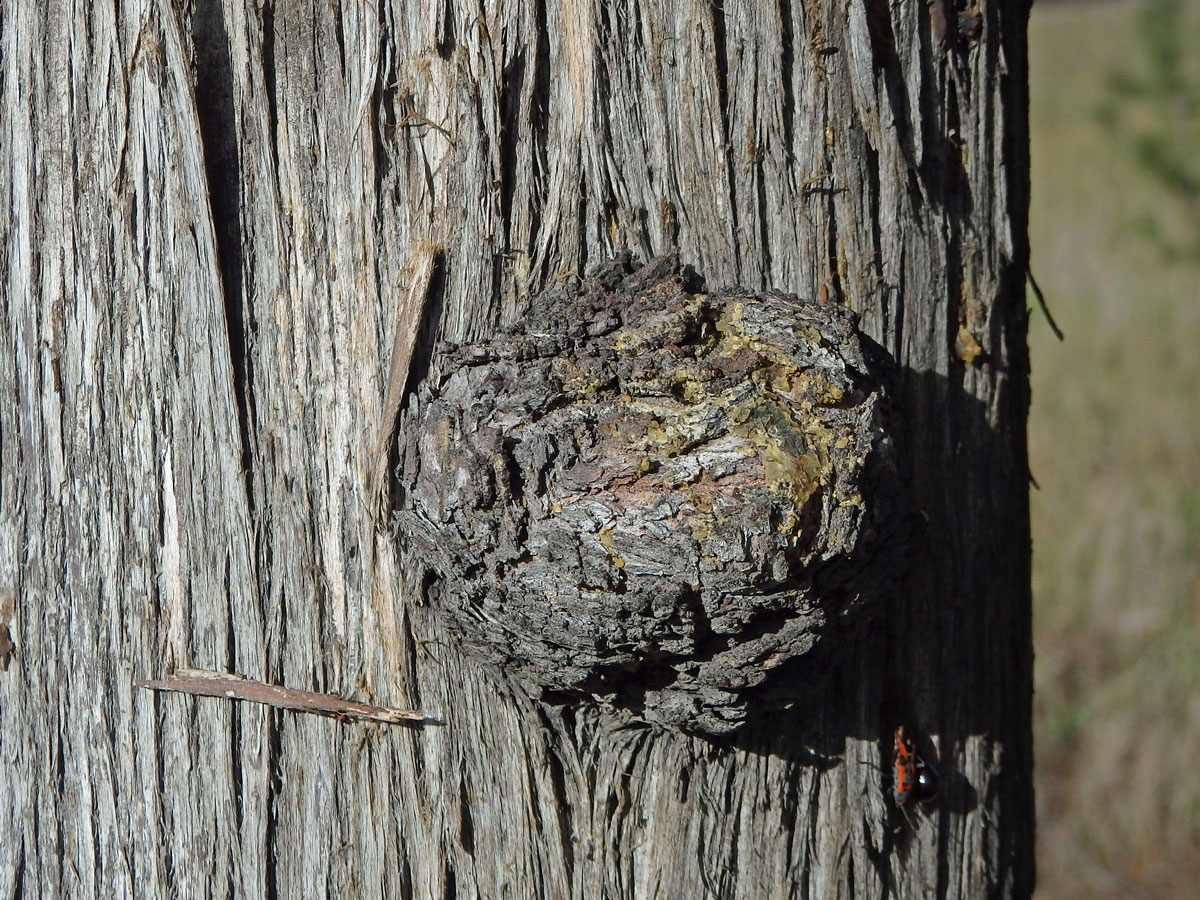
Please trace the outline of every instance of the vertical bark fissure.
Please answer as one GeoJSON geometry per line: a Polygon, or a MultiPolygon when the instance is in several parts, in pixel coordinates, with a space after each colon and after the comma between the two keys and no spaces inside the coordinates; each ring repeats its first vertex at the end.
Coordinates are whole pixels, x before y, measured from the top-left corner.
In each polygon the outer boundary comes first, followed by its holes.
{"type": "MultiPolygon", "coordinates": [[[[244,803],[244,779],[242,752],[242,742],[245,736],[241,717],[236,711],[230,715],[230,726],[228,734],[228,750],[230,762],[230,780],[233,803],[234,822],[239,833],[243,830],[245,816],[244,803]]],[[[226,628],[227,632],[226,647],[229,663],[229,671],[235,673],[239,671],[236,639],[237,627],[234,617],[233,604],[227,604],[226,628]]],[[[228,571],[226,577],[226,596],[231,596],[232,592],[228,590],[228,571]]]]}
{"type": "Polygon", "coordinates": [[[12,890],[13,900],[23,900],[26,896],[26,883],[25,885],[27,867],[26,862],[27,856],[24,835],[20,839],[20,846],[15,856],[12,890]]]}
{"type": "MultiPolygon", "coordinates": [[[[759,134],[755,138],[756,145],[753,151],[754,171],[754,185],[757,204],[758,237],[761,256],[760,264],[762,275],[754,286],[758,290],[763,290],[768,288],[764,281],[766,272],[771,271],[773,262],[771,251],[770,206],[768,202],[768,194],[766,172],[766,154],[768,150],[765,139],[759,134]]],[[[755,93],[753,100],[753,105],[757,110],[759,101],[756,80],[755,93]]]]}
{"type": "Polygon", "coordinates": [[[261,27],[262,31],[261,58],[264,94],[267,106],[268,132],[272,157],[273,169],[278,172],[280,156],[278,141],[279,128],[276,68],[276,46],[275,5],[274,0],[265,0],[261,8],[261,27]]]}
{"type": "Polygon", "coordinates": [[[794,30],[792,0],[778,0],[777,8],[780,26],[780,68],[782,96],[782,146],[778,148],[785,154],[785,162],[789,164],[793,163],[794,133],[795,81],[796,77],[795,67],[794,30]]]}
{"type": "MultiPolygon", "coordinates": [[[[370,195],[374,201],[377,226],[382,226],[385,221],[386,202],[389,198],[387,187],[391,173],[391,163],[387,139],[389,134],[394,135],[398,124],[393,117],[395,88],[389,82],[389,78],[394,78],[393,44],[386,35],[386,12],[381,3],[376,24],[380,32],[376,54],[380,62],[374,74],[373,85],[367,108],[367,119],[360,124],[361,140],[370,143],[374,178],[370,195]]],[[[376,292],[382,295],[380,280],[383,274],[377,258],[373,262],[373,274],[376,281],[376,292]]]]}
{"type": "Polygon", "coordinates": [[[721,149],[724,161],[724,175],[727,193],[726,200],[729,219],[729,231],[733,238],[732,245],[729,249],[732,254],[734,271],[740,280],[742,272],[739,212],[733,138],[730,124],[729,67],[726,26],[725,0],[708,0],[713,45],[714,67],[717,83],[721,149]]]}
{"type": "Polygon", "coordinates": [[[266,747],[267,793],[265,800],[266,812],[263,823],[263,858],[265,862],[264,881],[265,900],[280,900],[281,895],[280,876],[280,863],[287,848],[280,840],[280,814],[279,805],[286,800],[282,785],[283,773],[280,768],[281,751],[280,714],[272,710],[262,715],[265,722],[265,733],[262,737],[266,747]]]}
{"type": "MultiPolygon", "coordinates": [[[[843,284],[843,276],[841,263],[842,253],[839,241],[836,196],[845,189],[830,178],[826,185],[814,185],[809,189],[822,197],[827,211],[828,229],[826,250],[828,274],[832,297],[837,303],[846,303],[848,299],[843,284]]],[[[827,171],[833,172],[832,150],[826,147],[827,171]]],[[[824,119],[829,124],[829,110],[826,106],[824,119]]]]}
{"type": "Polygon", "coordinates": [[[529,144],[532,154],[527,232],[523,248],[527,261],[523,268],[526,273],[525,282],[517,287],[528,290],[529,284],[543,284],[547,281],[549,259],[543,257],[536,271],[532,268],[537,262],[537,248],[540,244],[547,187],[550,178],[549,147],[551,136],[549,109],[551,90],[551,45],[546,0],[537,0],[534,12],[533,60],[532,85],[528,100],[529,144]]]}
{"type": "MultiPolygon", "coordinates": [[[[344,25],[343,11],[337,8],[332,16],[334,27],[334,35],[337,49],[339,68],[342,72],[346,72],[348,68],[348,60],[346,50],[346,39],[344,25]]],[[[315,28],[313,34],[317,33],[315,28]]]]}
{"type": "Polygon", "coordinates": [[[225,323],[233,376],[233,395],[236,406],[241,447],[241,468],[251,509],[254,505],[252,430],[254,411],[252,360],[249,351],[253,328],[253,311],[246,306],[250,293],[244,283],[242,261],[241,174],[239,140],[235,123],[232,66],[229,41],[220,0],[200,0],[192,24],[195,66],[196,110],[204,156],[205,171],[225,308],[225,323]]]}

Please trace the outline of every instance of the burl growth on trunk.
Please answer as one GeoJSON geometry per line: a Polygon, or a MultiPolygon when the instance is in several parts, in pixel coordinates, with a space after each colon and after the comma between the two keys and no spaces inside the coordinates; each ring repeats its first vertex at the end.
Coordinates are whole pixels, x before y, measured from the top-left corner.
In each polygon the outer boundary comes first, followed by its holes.
{"type": "Polygon", "coordinates": [[[869,368],[852,312],[842,306],[729,287],[707,294],[700,279],[668,258],[637,268],[624,256],[539,296],[521,323],[493,340],[444,348],[437,370],[421,384],[399,428],[396,500],[397,533],[409,563],[437,575],[431,596],[466,651],[506,670],[530,689],[568,698],[595,698],[671,728],[717,735],[733,732],[754,709],[787,701],[805,688],[796,663],[868,613],[881,579],[873,562],[890,508],[879,382],[869,368]]]}

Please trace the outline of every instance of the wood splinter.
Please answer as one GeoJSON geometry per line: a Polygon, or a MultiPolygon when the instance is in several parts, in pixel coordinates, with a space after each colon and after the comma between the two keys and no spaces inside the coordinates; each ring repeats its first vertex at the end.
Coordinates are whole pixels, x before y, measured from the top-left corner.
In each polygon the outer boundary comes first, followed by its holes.
{"type": "Polygon", "coordinates": [[[329,694],[283,687],[249,679],[233,674],[187,668],[180,668],[164,679],[134,679],[133,686],[159,691],[167,691],[253,702],[284,709],[345,719],[367,720],[393,724],[441,724],[438,720],[416,711],[369,705],[348,700],[329,694]]]}

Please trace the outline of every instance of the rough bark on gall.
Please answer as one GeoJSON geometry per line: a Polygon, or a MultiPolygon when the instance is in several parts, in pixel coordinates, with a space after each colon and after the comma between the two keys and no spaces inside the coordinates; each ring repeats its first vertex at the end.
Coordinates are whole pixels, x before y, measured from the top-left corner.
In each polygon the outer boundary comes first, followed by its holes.
{"type": "Polygon", "coordinates": [[[729,288],[710,293],[668,257],[636,269],[627,258],[607,262],[535,299],[524,322],[492,339],[447,350],[438,377],[424,381],[401,430],[398,539],[412,548],[404,567],[435,573],[444,581],[444,624],[475,654],[543,691],[601,698],[673,729],[725,736],[743,725],[749,708],[819,689],[788,673],[794,664],[866,617],[895,572],[875,572],[878,538],[897,514],[881,420],[881,388],[871,380],[852,311],[842,306],[729,288]]]}
{"type": "MultiPolygon", "coordinates": [[[[10,362],[0,370],[0,630],[0,777],[10,799],[0,812],[0,894],[36,896],[675,897],[1024,896],[1032,883],[1025,313],[1027,169],[1025,3],[984,2],[965,33],[950,2],[592,2],[370,3],[5,0],[0,15],[0,168],[7,177],[0,329],[10,362]],[[638,726],[593,705],[542,704],[465,654],[377,521],[374,488],[394,329],[427,247],[441,248],[418,347],[487,339],[524,318],[526,301],[567,274],[628,249],[644,260],[674,252],[709,282],[848,305],[895,365],[894,401],[905,426],[896,465],[921,527],[906,534],[907,571],[871,622],[839,645],[820,703],[747,724],[724,742],[638,726]],[[175,666],[221,671],[437,716],[445,726],[408,731],[307,717],[214,699],[134,692],[133,678],[156,679],[175,666]],[[897,724],[907,725],[943,775],[939,800],[896,833],[885,768],[897,724]]],[[[413,383],[439,363],[418,351],[413,383]]]]}

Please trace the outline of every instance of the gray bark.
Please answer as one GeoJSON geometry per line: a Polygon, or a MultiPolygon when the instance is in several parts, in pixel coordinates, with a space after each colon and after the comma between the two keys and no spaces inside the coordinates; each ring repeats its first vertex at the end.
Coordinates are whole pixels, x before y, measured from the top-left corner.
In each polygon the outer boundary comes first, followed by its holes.
{"type": "Polygon", "coordinates": [[[0,13],[0,160],[11,211],[1,223],[5,365],[0,370],[0,625],[7,670],[0,672],[0,893],[9,896],[666,897],[1027,896],[1032,878],[1025,308],[1027,173],[1025,3],[984,3],[978,21],[939,2],[641,2],[272,4],[6,0],[0,13]],[[674,251],[712,284],[775,289],[853,308],[897,369],[893,395],[904,425],[896,468],[921,524],[906,537],[907,568],[868,626],[848,636],[813,678],[821,694],[721,741],[636,725],[592,704],[541,702],[461,649],[380,523],[376,495],[391,359],[411,280],[426,277],[431,246],[438,249],[413,375],[425,372],[431,339],[480,340],[522,319],[530,297],[565,275],[627,248],[645,259],[674,251]],[[257,706],[133,689],[178,667],[216,670],[434,715],[445,724],[415,728],[342,722],[257,706]],[[939,798],[903,821],[888,799],[893,730],[905,724],[943,775],[939,798]]]}

